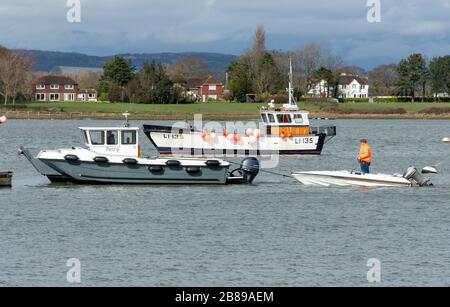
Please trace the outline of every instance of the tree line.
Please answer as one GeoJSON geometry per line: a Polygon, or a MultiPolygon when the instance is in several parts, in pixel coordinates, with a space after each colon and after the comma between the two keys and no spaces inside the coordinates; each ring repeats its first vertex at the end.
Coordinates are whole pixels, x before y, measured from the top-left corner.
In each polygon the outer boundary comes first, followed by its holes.
{"type": "MultiPolygon", "coordinates": [[[[223,99],[243,102],[248,100],[265,102],[274,97],[286,98],[286,89],[288,81],[289,62],[292,61],[294,74],[294,87],[297,98],[306,97],[312,88],[321,80],[325,80],[327,97],[339,98],[338,88],[343,74],[368,77],[370,87],[369,96],[389,96],[400,97],[414,101],[418,99],[432,99],[437,101],[450,93],[450,55],[428,59],[423,54],[415,53],[395,64],[382,64],[368,71],[361,67],[345,65],[341,58],[335,55],[328,49],[314,43],[291,51],[283,51],[266,50],[266,33],[263,26],[258,26],[255,32],[252,47],[242,53],[223,75],[218,78],[226,84],[223,99]]],[[[186,95],[191,80],[204,81],[211,74],[206,63],[199,58],[187,57],[171,64],[146,63],[139,70],[133,65],[132,61],[121,56],[115,56],[103,66],[103,73],[83,72],[72,77],[84,88],[97,89],[101,100],[115,102],[148,103],[178,103],[195,102],[195,97],[186,95]]],[[[33,60],[19,52],[13,52],[0,46],[0,95],[6,104],[10,102],[15,103],[16,99],[33,99],[33,83],[37,76],[33,71],[33,60]]]]}
{"type": "Polygon", "coordinates": [[[253,47],[242,54],[228,69],[228,87],[231,91],[231,100],[246,101],[250,93],[254,95],[257,101],[266,101],[268,97],[276,95],[286,95],[287,77],[289,59],[293,61],[295,93],[298,98],[308,96],[308,92],[320,81],[324,79],[326,86],[326,97],[339,98],[338,88],[343,74],[368,77],[370,86],[369,91],[369,96],[394,96],[405,97],[414,101],[419,95],[422,100],[431,98],[438,101],[441,95],[448,95],[450,91],[450,56],[436,57],[428,61],[422,54],[414,54],[396,64],[382,64],[369,71],[357,66],[345,66],[341,58],[333,54],[330,50],[313,43],[293,51],[283,52],[266,50],[265,43],[265,29],[260,25],[255,32],[253,47]]]}
{"type": "Polygon", "coordinates": [[[142,68],[138,70],[133,65],[132,61],[121,56],[117,56],[108,61],[104,66],[104,71],[99,82],[99,93],[102,100],[114,102],[124,102],[153,104],[160,103],[164,104],[193,102],[191,97],[185,95],[187,84],[189,80],[194,78],[205,81],[210,73],[207,65],[203,60],[193,57],[187,57],[169,65],[154,62],[150,63],[145,63],[142,68]]]}

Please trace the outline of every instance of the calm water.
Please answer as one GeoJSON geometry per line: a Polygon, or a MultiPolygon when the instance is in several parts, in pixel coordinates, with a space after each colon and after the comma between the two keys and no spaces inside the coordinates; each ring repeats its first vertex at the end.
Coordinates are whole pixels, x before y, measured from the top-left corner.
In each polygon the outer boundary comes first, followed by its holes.
{"type": "MultiPolygon", "coordinates": [[[[436,187],[429,189],[383,189],[373,190],[303,187],[292,179],[263,174],[258,177],[254,186],[193,187],[151,186],[99,186],[51,185],[33,169],[26,159],[15,155],[15,151],[21,144],[33,148],[56,148],[82,144],[78,126],[116,125],[121,122],[75,121],[11,121],[0,129],[0,169],[15,170],[14,189],[0,190],[0,286],[66,286],[67,259],[75,257],[82,262],[82,286],[315,286],[366,285],[367,260],[375,257],[382,261],[382,285],[450,285],[450,146],[441,143],[442,137],[450,135],[450,124],[446,121],[336,121],[340,135],[327,145],[321,157],[288,158],[282,160],[277,172],[285,173],[300,170],[356,169],[355,157],[360,137],[367,137],[373,146],[375,159],[373,170],[387,173],[402,172],[411,164],[421,167],[448,160],[440,166],[441,174],[432,177],[436,187]]],[[[147,154],[156,154],[143,134],[140,139],[147,154]]]]}

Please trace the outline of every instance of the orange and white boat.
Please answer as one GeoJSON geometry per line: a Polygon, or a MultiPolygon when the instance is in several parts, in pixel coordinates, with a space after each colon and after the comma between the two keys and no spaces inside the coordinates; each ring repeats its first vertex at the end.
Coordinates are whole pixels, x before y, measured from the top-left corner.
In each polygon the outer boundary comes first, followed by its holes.
{"type": "Polygon", "coordinates": [[[212,131],[206,131],[201,128],[197,129],[187,124],[183,127],[158,126],[154,125],[144,125],[144,132],[157,149],[161,155],[220,156],[260,156],[277,154],[282,155],[320,155],[327,140],[336,135],[336,126],[316,127],[311,127],[308,111],[300,110],[294,98],[292,67],[291,63],[289,89],[289,102],[278,109],[273,102],[260,110],[261,121],[259,129],[246,128],[241,134],[234,131],[230,132],[225,129],[212,131]]]}

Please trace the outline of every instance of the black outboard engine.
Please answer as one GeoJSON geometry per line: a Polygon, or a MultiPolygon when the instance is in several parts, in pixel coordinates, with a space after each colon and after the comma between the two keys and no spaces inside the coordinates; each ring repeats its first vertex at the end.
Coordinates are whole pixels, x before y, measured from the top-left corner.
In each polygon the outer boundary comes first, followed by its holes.
{"type": "Polygon", "coordinates": [[[259,173],[260,169],[260,164],[257,158],[250,157],[244,159],[241,163],[240,168],[237,169],[231,172],[227,182],[230,184],[252,184],[254,180],[259,173]]]}
{"type": "Polygon", "coordinates": [[[403,178],[404,178],[414,183],[421,187],[426,187],[433,186],[433,185],[430,179],[428,178],[423,177],[417,169],[418,168],[413,167],[409,167],[403,176],[403,178]]]}
{"type": "Polygon", "coordinates": [[[249,157],[244,159],[241,164],[240,171],[241,175],[243,176],[245,181],[250,184],[253,183],[254,180],[259,173],[260,169],[260,165],[259,160],[253,157],[249,157]]]}

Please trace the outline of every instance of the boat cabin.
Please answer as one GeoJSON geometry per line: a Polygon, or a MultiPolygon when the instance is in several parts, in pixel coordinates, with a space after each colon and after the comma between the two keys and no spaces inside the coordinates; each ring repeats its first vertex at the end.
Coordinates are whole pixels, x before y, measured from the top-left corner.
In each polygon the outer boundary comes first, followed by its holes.
{"type": "Polygon", "coordinates": [[[297,108],[290,105],[284,105],[281,109],[271,108],[263,108],[261,111],[261,117],[264,124],[267,128],[267,135],[287,137],[308,135],[311,134],[310,124],[309,119],[309,111],[302,111],[297,108]]]}
{"type": "Polygon", "coordinates": [[[86,128],[80,127],[80,130],[82,130],[86,145],[87,145],[88,149],[100,155],[118,156],[131,158],[133,157],[137,158],[141,156],[141,151],[138,138],[139,128],[126,127],[86,128]]]}

